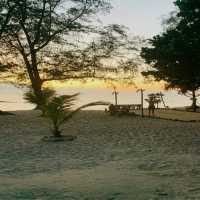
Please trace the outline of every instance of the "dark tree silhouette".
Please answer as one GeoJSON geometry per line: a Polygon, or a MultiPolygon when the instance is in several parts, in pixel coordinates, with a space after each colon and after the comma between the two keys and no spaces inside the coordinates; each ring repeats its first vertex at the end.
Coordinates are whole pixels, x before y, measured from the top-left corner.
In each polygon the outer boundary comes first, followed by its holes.
{"type": "Polygon", "coordinates": [[[12,3],[12,0],[1,0],[0,3],[0,14],[1,12],[0,19],[0,38],[2,34],[6,28],[6,27],[9,22],[11,18],[14,14],[15,7],[16,5],[12,3]]]}
{"type": "MultiPolygon", "coordinates": [[[[1,6],[0,19],[4,18],[5,12],[8,13],[11,6],[13,15],[9,15],[8,19],[2,26],[4,30],[0,39],[0,44],[1,62],[5,65],[13,67],[8,72],[18,76],[19,81],[30,79],[31,85],[36,95],[40,98],[43,84],[45,81],[58,80],[65,80],[71,78],[82,79],[88,77],[104,78],[107,74],[107,78],[111,78],[111,73],[117,73],[118,65],[115,63],[115,69],[111,65],[114,56],[121,54],[123,48],[130,49],[130,43],[128,48],[124,28],[118,25],[110,25],[106,27],[101,27],[94,25],[97,13],[109,11],[110,7],[109,0],[69,0],[65,1],[59,0],[9,0],[9,5],[7,1],[2,1],[1,6]]],[[[123,61],[124,65],[131,64],[122,59],[117,58],[116,62],[123,61]]],[[[132,65],[134,69],[136,65],[132,65]]]]}
{"type": "Polygon", "coordinates": [[[192,105],[193,111],[196,111],[196,92],[200,87],[200,20],[200,2],[193,0],[179,0],[174,3],[178,8],[177,13],[167,20],[167,27],[165,31],[161,34],[156,36],[149,40],[150,46],[142,49],[141,55],[145,60],[149,64],[154,68],[143,73],[144,76],[153,76],[157,82],[163,80],[167,83],[166,88],[169,89],[177,89],[181,92],[185,94],[191,91],[192,97],[192,105]]]}
{"type": "Polygon", "coordinates": [[[91,29],[88,22],[97,13],[101,11],[105,11],[110,8],[110,4],[104,0],[70,0],[66,2],[59,0],[11,0],[9,1],[1,1],[1,8],[0,19],[4,18],[5,13],[9,13],[9,7],[13,8],[14,15],[8,15],[8,19],[6,19],[2,26],[2,35],[1,39],[3,52],[11,55],[15,54],[15,58],[17,59],[21,57],[24,63],[30,79],[34,91],[39,97],[43,81],[40,74],[41,70],[39,64],[40,60],[39,58],[50,53],[49,44],[54,51],[56,47],[61,44],[64,45],[70,43],[69,38],[72,33],[81,32],[87,32],[91,29]]]}
{"type": "MultiPolygon", "coordinates": [[[[11,0],[4,0],[0,1],[0,14],[1,12],[0,17],[0,39],[5,30],[6,32],[6,27],[9,22],[11,18],[14,14],[15,4],[14,6],[11,2],[11,0]]],[[[0,72],[5,72],[11,67],[9,66],[4,64],[3,65],[1,61],[0,62],[0,72]]]]}

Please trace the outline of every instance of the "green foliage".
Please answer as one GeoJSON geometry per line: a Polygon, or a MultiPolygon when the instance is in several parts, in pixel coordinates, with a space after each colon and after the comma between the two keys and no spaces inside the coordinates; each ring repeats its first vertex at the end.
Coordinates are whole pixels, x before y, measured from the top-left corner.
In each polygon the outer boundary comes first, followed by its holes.
{"type": "Polygon", "coordinates": [[[24,99],[30,103],[33,104],[35,104],[37,109],[39,109],[43,111],[44,106],[47,105],[47,104],[50,100],[55,94],[55,91],[50,89],[43,89],[40,94],[41,95],[36,95],[34,91],[31,89],[24,94],[24,99]]]}
{"type": "Polygon", "coordinates": [[[53,125],[53,133],[55,136],[59,136],[60,132],[59,128],[69,116],[73,116],[71,115],[71,111],[73,104],[73,103],[78,95],[79,94],[69,95],[65,95],[57,96],[55,91],[50,89],[43,89],[41,92],[40,96],[36,95],[34,91],[31,89],[24,94],[24,99],[30,103],[35,104],[37,109],[41,110],[43,112],[43,116],[51,120],[53,125]]]}
{"type": "Polygon", "coordinates": [[[165,80],[166,84],[166,89],[176,89],[180,92],[186,94],[186,93],[190,94],[192,101],[192,107],[193,111],[196,111],[196,92],[200,87],[200,2],[196,0],[178,0],[174,3],[178,8],[177,12],[173,13],[173,15],[167,21],[167,27],[165,31],[161,34],[154,37],[149,42],[150,46],[142,49],[141,55],[145,60],[147,64],[151,65],[153,69],[142,73],[143,75],[149,77],[149,76],[153,77],[157,81],[165,80]]]}
{"type": "Polygon", "coordinates": [[[10,70],[10,66],[4,65],[0,63],[0,72],[6,72],[9,68],[10,70]]]}
{"type": "Polygon", "coordinates": [[[61,132],[60,127],[76,114],[79,111],[84,108],[92,106],[105,105],[110,105],[110,103],[108,102],[100,102],[102,101],[90,103],[82,106],[75,109],[73,109],[74,104],[79,94],[80,93],[78,93],[71,95],[59,95],[61,96],[56,95],[55,91],[50,89],[43,89],[41,93],[40,98],[31,90],[25,93],[24,95],[24,99],[33,104],[37,105],[37,108],[41,110],[43,113],[43,117],[45,117],[49,119],[52,123],[53,127],[52,132],[55,137],[61,137],[61,132]]]}
{"type": "Polygon", "coordinates": [[[51,99],[45,106],[44,104],[45,116],[45,117],[49,118],[52,121],[53,125],[53,132],[54,136],[60,136],[61,132],[59,129],[59,128],[66,120],[70,115],[71,117],[74,115],[70,114],[73,112],[71,111],[74,101],[75,101],[78,94],[73,94],[75,95],[66,95],[56,96],[51,99]]]}
{"type": "Polygon", "coordinates": [[[184,93],[191,91],[196,91],[200,86],[200,22],[200,2],[195,0],[179,0],[174,3],[179,9],[175,15],[176,20],[169,20],[168,28],[164,33],[156,36],[149,40],[149,47],[143,48],[142,51],[141,56],[145,59],[146,63],[151,65],[153,69],[142,73],[145,76],[152,76],[158,81],[163,80],[167,83],[166,88],[174,88],[179,90],[184,93]],[[170,23],[174,23],[173,27],[170,23]]]}
{"type": "Polygon", "coordinates": [[[162,98],[163,94],[161,93],[151,93],[149,94],[148,95],[148,99],[144,99],[150,104],[152,103],[154,106],[156,103],[158,109],[159,104],[162,102],[162,98]]]}
{"type": "Polygon", "coordinates": [[[16,5],[12,3],[12,0],[1,0],[0,3],[0,38],[1,36],[4,32],[5,30],[6,32],[6,27],[8,24],[11,18],[14,14],[15,6],[16,5]]]}
{"type": "Polygon", "coordinates": [[[52,132],[55,137],[61,137],[61,132],[60,127],[76,114],[79,111],[84,108],[92,106],[103,105],[110,105],[110,103],[108,102],[95,102],[84,105],[75,109],[73,109],[74,102],[75,102],[79,94],[77,93],[72,95],[67,95],[55,96],[50,99],[46,105],[44,105],[45,117],[51,120],[53,127],[52,132]]]}

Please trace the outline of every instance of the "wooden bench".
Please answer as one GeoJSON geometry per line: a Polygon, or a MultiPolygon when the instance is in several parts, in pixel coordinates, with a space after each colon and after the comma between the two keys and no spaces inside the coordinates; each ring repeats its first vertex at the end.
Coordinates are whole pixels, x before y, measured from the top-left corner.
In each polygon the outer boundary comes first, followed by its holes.
{"type": "Polygon", "coordinates": [[[142,108],[141,104],[123,104],[115,105],[111,104],[109,107],[109,112],[114,115],[115,114],[127,114],[132,112],[133,114],[135,110],[141,110],[141,106],[142,108]]]}

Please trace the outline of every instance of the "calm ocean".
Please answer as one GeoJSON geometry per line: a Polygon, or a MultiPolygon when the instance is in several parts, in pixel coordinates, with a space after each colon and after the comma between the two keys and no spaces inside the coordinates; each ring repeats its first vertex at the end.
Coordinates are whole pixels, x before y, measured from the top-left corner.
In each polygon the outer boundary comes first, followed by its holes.
{"type": "MultiPolygon", "coordinates": [[[[25,90],[25,89],[21,88],[17,88],[11,85],[7,84],[1,84],[0,87],[1,94],[0,97],[0,110],[14,111],[15,110],[28,110],[34,108],[34,105],[32,105],[23,100],[23,94],[25,90]],[[1,101],[6,101],[4,102],[1,101]]],[[[81,105],[87,103],[95,101],[106,101],[114,103],[114,97],[112,94],[112,89],[101,89],[95,88],[89,89],[75,88],[68,88],[64,89],[58,89],[58,93],[63,94],[71,94],[79,92],[81,94],[80,95],[77,101],[77,105],[81,105]]],[[[164,99],[167,106],[172,107],[178,107],[187,106],[191,104],[190,98],[180,95],[175,91],[161,91],[165,94],[164,99]]],[[[119,91],[118,99],[118,103],[121,104],[136,104],[140,103],[140,93],[138,93],[134,90],[125,90],[119,91]]],[[[158,91],[145,91],[144,94],[144,98],[146,98],[149,93],[154,92],[160,92],[158,91]]],[[[105,107],[93,107],[89,109],[101,110],[106,108],[105,107]]],[[[145,106],[147,106],[146,104],[145,102],[145,106]]]]}

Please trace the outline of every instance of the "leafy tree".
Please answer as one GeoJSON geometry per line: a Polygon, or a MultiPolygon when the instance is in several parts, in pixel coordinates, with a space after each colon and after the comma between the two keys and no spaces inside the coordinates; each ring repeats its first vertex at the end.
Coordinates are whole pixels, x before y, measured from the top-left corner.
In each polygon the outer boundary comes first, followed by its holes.
{"type": "MultiPolygon", "coordinates": [[[[19,81],[26,80],[26,74],[28,74],[33,90],[37,96],[41,96],[42,85],[45,81],[58,80],[65,80],[71,78],[80,78],[93,77],[104,78],[106,71],[115,72],[117,67],[105,66],[105,63],[111,63],[111,58],[109,62],[106,62],[109,58],[117,55],[116,49],[126,48],[122,41],[126,41],[126,36],[123,28],[118,25],[113,25],[105,27],[99,27],[94,25],[96,20],[96,14],[102,12],[108,12],[111,6],[108,0],[69,0],[65,1],[61,0],[9,0],[9,3],[12,7],[14,14],[9,17],[9,20],[5,27],[0,40],[1,62],[5,65],[11,65],[15,68],[8,71],[14,74],[18,74],[19,81]]],[[[8,13],[8,9],[7,1],[2,1],[1,6],[0,19],[4,18],[4,11],[8,13]]]]}
{"type": "Polygon", "coordinates": [[[153,39],[149,39],[149,47],[143,48],[142,51],[141,56],[145,59],[146,63],[151,65],[153,69],[142,73],[145,76],[150,76],[154,77],[157,82],[163,80],[167,83],[166,86],[167,89],[177,89],[184,94],[188,92],[192,92],[192,105],[193,111],[196,111],[196,92],[200,87],[200,22],[200,2],[193,0],[179,0],[174,3],[179,8],[176,14],[168,20],[167,28],[162,34],[154,36],[153,39]]]}
{"type": "Polygon", "coordinates": [[[159,104],[162,102],[161,97],[161,93],[152,93],[148,94],[148,96],[147,103],[149,101],[153,101],[153,103],[157,105],[156,108],[158,109],[159,108],[159,104]]]}
{"type": "MultiPolygon", "coordinates": [[[[28,73],[34,91],[39,97],[41,90],[43,81],[40,73],[42,70],[42,61],[44,65],[43,57],[45,56],[48,60],[55,55],[56,49],[58,49],[60,45],[71,44],[70,38],[72,34],[79,32],[87,32],[91,30],[90,24],[93,16],[99,12],[108,10],[110,6],[109,2],[102,0],[71,0],[64,2],[60,0],[10,0],[8,5],[12,5],[14,10],[14,15],[11,15],[7,24],[4,28],[1,39],[2,46],[2,50],[8,58],[9,56],[18,60],[19,67],[24,64],[28,73]]],[[[5,16],[4,12],[9,12],[7,1],[3,1],[1,4],[0,20],[5,16]]]]}

